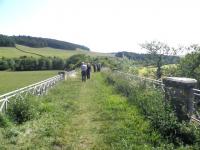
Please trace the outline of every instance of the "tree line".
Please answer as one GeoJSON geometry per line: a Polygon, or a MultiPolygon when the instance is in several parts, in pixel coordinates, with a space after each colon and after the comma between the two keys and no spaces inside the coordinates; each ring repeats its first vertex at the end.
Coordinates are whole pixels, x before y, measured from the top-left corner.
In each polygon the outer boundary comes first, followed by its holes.
{"type": "Polygon", "coordinates": [[[23,56],[22,56],[18,58],[6,58],[4,57],[0,59],[0,70],[4,70],[21,71],[26,71],[43,70],[63,70],[65,66],[65,61],[63,59],[56,57],[42,57],[38,58],[23,56]]]}
{"type": "Polygon", "coordinates": [[[42,57],[36,58],[31,56],[31,57],[26,56],[22,56],[18,58],[6,58],[4,57],[0,58],[0,71],[6,70],[17,71],[26,71],[45,70],[72,70],[78,68],[76,67],[80,67],[82,61],[87,62],[91,62],[93,61],[91,57],[84,54],[78,54],[72,56],[67,59],[66,60],[58,57],[42,57]]]}
{"type": "MultiPolygon", "coordinates": [[[[120,57],[121,58],[125,57],[131,60],[132,60],[136,61],[145,65],[151,65],[155,64],[155,62],[156,60],[152,58],[152,54],[140,54],[132,52],[131,52],[121,51],[123,52],[119,52],[115,54],[116,57],[120,57]]],[[[180,57],[176,56],[163,55],[162,62],[164,65],[167,64],[176,64],[180,61],[180,57]]]]}
{"type": "Polygon", "coordinates": [[[81,49],[89,51],[90,50],[89,48],[85,46],[72,43],[58,40],[46,38],[35,37],[27,36],[11,36],[1,35],[0,33],[0,47],[14,47],[16,43],[17,44],[23,45],[36,48],[48,47],[60,49],[67,50],[72,50],[81,49]]]}

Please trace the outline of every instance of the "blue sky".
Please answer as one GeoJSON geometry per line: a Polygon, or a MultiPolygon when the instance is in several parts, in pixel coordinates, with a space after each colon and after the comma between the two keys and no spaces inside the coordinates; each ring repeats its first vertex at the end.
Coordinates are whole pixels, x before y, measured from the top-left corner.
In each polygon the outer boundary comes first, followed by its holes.
{"type": "Polygon", "coordinates": [[[0,0],[0,13],[1,25],[3,24],[4,26],[2,27],[6,27],[8,25],[18,23],[16,22],[21,21],[25,22],[34,15],[34,14],[38,9],[42,9],[42,6],[45,6],[45,2],[48,2],[44,0],[0,0]],[[44,3],[41,3],[42,2],[44,3]]]}
{"type": "Polygon", "coordinates": [[[137,45],[146,41],[155,40],[159,40],[168,44],[171,46],[188,45],[194,43],[200,43],[200,23],[199,19],[200,9],[199,10],[200,2],[197,0],[0,0],[0,33],[8,35],[28,35],[42,37],[53,38],[85,45],[89,47],[94,51],[105,52],[109,52],[125,50],[137,52],[145,52],[137,45]]]}

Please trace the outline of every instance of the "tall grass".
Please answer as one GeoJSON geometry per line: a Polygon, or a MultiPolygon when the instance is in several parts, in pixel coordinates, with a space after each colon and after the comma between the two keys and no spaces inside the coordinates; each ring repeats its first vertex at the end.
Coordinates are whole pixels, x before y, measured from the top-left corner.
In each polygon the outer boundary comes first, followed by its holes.
{"type": "Polygon", "coordinates": [[[143,114],[147,120],[149,120],[151,124],[152,130],[155,130],[159,132],[168,142],[168,143],[172,143],[176,146],[179,147],[189,145],[188,147],[197,148],[200,144],[199,140],[200,140],[199,128],[196,128],[194,125],[187,122],[179,122],[169,104],[165,104],[164,101],[163,94],[161,91],[154,89],[151,87],[145,86],[139,82],[135,81],[130,82],[126,80],[124,76],[120,76],[116,74],[110,73],[104,74],[107,78],[107,83],[112,84],[118,92],[128,97],[130,105],[136,105],[140,110],[141,114],[143,114]]]}
{"type": "Polygon", "coordinates": [[[71,82],[67,82],[64,84],[62,83],[57,86],[51,90],[50,90],[48,95],[41,97],[28,97],[24,99],[19,99],[16,101],[11,101],[8,106],[8,112],[4,115],[0,115],[0,139],[1,143],[0,145],[0,149],[17,149],[15,150],[22,149],[54,149],[54,147],[62,148],[62,145],[68,140],[64,138],[65,134],[63,132],[64,127],[68,124],[71,112],[74,110],[74,103],[70,102],[70,100],[76,99],[78,95],[77,92],[79,92],[79,86],[75,86],[71,82]],[[73,89],[71,85],[75,87],[73,89]]]}

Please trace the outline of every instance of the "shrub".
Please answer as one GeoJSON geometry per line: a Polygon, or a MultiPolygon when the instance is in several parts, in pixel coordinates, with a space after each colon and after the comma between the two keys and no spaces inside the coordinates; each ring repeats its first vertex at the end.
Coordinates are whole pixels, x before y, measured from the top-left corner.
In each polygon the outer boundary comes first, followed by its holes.
{"type": "Polygon", "coordinates": [[[13,121],[20,124],[33,118],[36,114],[35,104],[33,100],[29,97],[28,97],[24,99],[16,99],[15,101],[11,102],[11,103],[8,108],[8,114],[13,121]]]}
{"type": "Polygon", "coordinates": [[[5,70],[9,68],[8,62],[5,60],[0,59],[0,70],[5,70]]]}

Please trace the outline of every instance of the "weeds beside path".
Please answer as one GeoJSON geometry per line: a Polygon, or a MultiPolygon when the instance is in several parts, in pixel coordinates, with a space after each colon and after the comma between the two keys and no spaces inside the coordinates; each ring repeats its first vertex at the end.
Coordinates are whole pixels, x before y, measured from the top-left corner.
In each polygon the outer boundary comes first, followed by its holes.
{"type": "Polygon", "coordinates": [[[153,149],[153,147],[160,147],[164,143],[160,139],[160,135],[157,133],[149,129],[150,127],[148,122],[144,120],[142,116],[138,112],[136,107],[128,103],[126,98],[116,93],[113,88],[105,83],[103,76],[99,73],[93,74],[92,79],[83,84],[79,78],[69,80],[59,85],[46,96],[38,98],[39,103],[38,110],[40,114],[38,117],[21,125],[12,125],[4,129],[0,129],[0,136],[1,144],[0,149],[57,149],[55,150],[64,149],[74,150],[91,149],[117,149],[121,150],[136,149],[153,149]]]}

